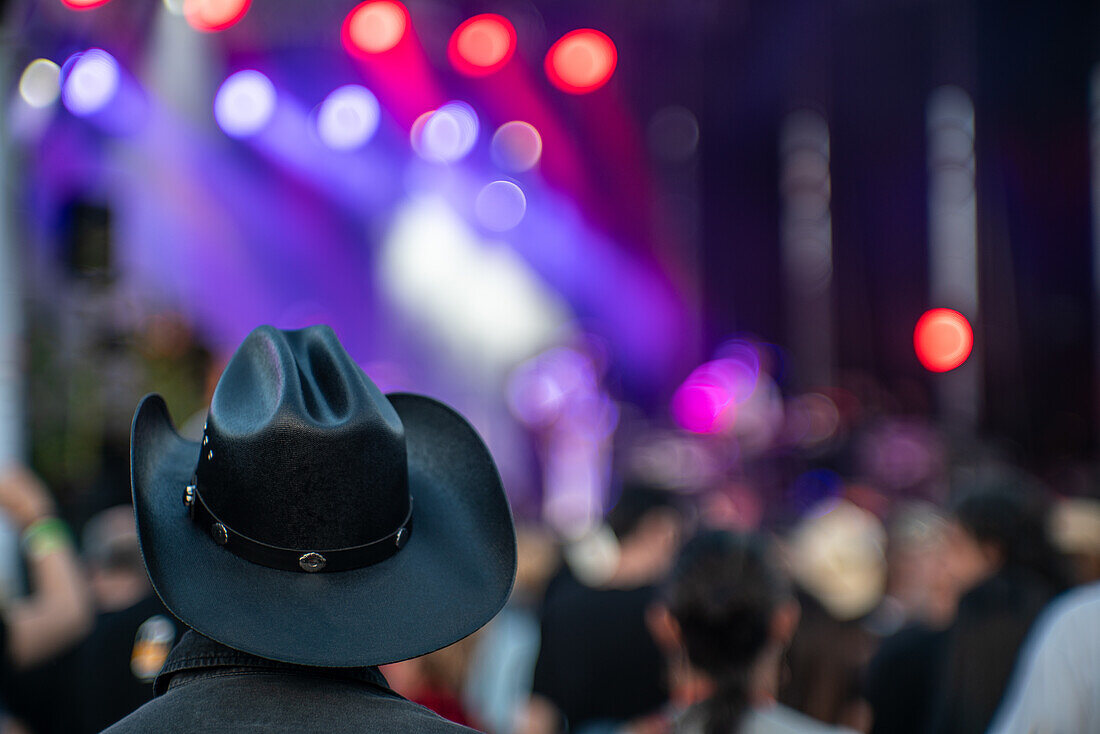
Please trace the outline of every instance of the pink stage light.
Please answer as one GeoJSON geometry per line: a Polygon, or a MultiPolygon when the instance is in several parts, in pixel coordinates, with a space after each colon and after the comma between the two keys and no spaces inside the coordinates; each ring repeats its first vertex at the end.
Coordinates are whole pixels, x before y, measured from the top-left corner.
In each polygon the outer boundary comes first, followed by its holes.
{"type": "Polygon", "coordinates": [[[193,28],[202,32],[217,32],[231,27],[243,18],[250,6],[252,0],[184,0],[183,13],[188,24],[193,28]]]}
{"type": "Polygon", "coordinates": [[[965,362],[971,353],[973,345],[973,331],[967,319],[959,312],[945,308],[935,308],[924,313],[918,321],[914,333],[914,347],[918,358],[925,368],[933,372],[944,372],[957,368],[965,362]]]}
{"type": "Polygon", "coordinates": [[[596,90],[605,85],[613,75],[617,62],[617,51],[613,42],[605,33],[592,29],[579,29],[567,33],[551,46],[545,58],[545,71],[551,82],[562,91],[573,94],[585,94],[596,90]]]}
{"type": "Polygon", "coordinates": [[[743,365],[735,360],[720,359],[705,363],[694,370],[673,395],[671,405],[672,416],[679,426],[694,433],[707,434],[721,433],[733,426],[736,404],[744,389],[742,383],[745,379],[743,365]]]}
{"type": "Polygon", "coordinates": [[[408,12],[404,5],[394,0],[367,0],[354,8],[345,19],[342,30],[343,43],[352,56],[363,57],[383,53],[394,49],[406,35],[410,22],[408,12]]]}
{"type": "Polygon", "coordinates": [[[110,0],[61,0],[62,4],[68,8],[74,10],[86,10],[95,8],[105,4],[110,0]]]}
{"type": "Polygon", "coordinates": [[[516,32],[511,23],[504,17],[496,14],[481,14],[468,19],[457,28],[451,37],[448,49],[448,56],[454,68],[465,75],[477,77],[492,74],[505,66],[514,54],[516,46],[516,32]]]}
{"type": "Polygon", "coordinates": [[[251,0],[184,0],[183,9],[183,14],[188,24],[193,28],[202,32],[215,32],[227,29],[242,19],[247,12],[251,4],[251,0]]]}

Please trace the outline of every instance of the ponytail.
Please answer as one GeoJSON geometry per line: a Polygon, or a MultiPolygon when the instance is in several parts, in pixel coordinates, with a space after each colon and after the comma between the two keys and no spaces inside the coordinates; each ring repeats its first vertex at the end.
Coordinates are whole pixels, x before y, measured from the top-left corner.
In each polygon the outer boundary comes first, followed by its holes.
{"type": "Polygon", "coordinates": [[[704,705],[704,711],[706,718],[704,730],[705,734],[733,734],[737,732],[749,706],[749,693],[750,677],[746,669],[741,668],[728,671],[715,679],[716,687],[713,694],[704,705]]]}

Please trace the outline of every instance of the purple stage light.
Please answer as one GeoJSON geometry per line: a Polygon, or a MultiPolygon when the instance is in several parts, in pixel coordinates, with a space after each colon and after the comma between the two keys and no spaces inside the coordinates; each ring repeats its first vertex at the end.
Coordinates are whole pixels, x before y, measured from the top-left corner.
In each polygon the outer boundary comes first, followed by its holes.
{"type": "Polygon", "coordinates": [[[119,89],[121,76],[119,66],[115,58],[102,49],[93,48],[75,54],[68,59],[64,67],[61,95],[65,107],[75,115],[83,117],[91,115],[105,108],[116,96],[119,89]]]}
{"type": "Polygon", "coordinates": [[[260,72],[255,70],[245,70],[236,73],[227,78],[218,91],[214,102],[214,115],[217,122],[224,132],[230,136],[239,138],[248,137],[257,133],[265,127],[274,113],[276,101],[276,91],[270,80],[260,72]]]}
{"type": "Polygon", "coordinates": [[[445,104],[433,113],[424,123],[420,135],[419,145],[414,145],[423,158],[436,162],[455,162],[466,156],[472,149],[476,142],[479,131],[479,125],[476,113],[468,103],[455,101],[445,104]]]}
{"type": "Polygon", "coordinates": [[[317,118],[317,128],[320,138],[328,147],[338,150],[349,150],[362,146],[371,139],[377,130],[380,118],[380,108],[377,98],[367,89],[358,85],[346,85],[335,90],[322,102],[317,118]]]}
{"type": "Polygon", "coordinates": [[[513,182],[502,180],[492,182],[481,189],[475,201],[475,213],[479,222],[490,231],[501,232],[514,228],[521,222],[526,212],[526,198],[521,188],[513,182]]]}

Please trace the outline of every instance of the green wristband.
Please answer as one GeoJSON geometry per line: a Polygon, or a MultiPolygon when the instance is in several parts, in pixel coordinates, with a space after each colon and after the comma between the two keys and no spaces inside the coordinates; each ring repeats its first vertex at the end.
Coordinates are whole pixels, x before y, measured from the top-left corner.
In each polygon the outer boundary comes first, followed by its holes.
{"type": "Polygon", "coordinates": [[[36,521],[26,528],[22,535],[22,543],[25,553],[32,558],[40,558],[50,554],[59,549],[71,547],[71,537],[67,525],[61,519],[54,517],[46,517],[36,521]]]}

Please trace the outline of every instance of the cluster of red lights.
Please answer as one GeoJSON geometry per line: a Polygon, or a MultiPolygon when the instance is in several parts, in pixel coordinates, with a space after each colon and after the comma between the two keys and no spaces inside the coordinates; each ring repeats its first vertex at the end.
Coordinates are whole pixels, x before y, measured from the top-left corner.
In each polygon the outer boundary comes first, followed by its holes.
{"type": "MultiPolygon", "coordinates": [[[[614,44],[606,34],[592,29],[579,29],[567,33],[552,45],[545,58],[545,70],[550,81],[561,90],[573,94],[584,94],[602,87],[613,75],[617,61],[617,52],[614,44]]],[[[451,36],[448,48],[448,58],[457,71],[470,77],[485,77],[505,67],[514,55],[517,43],[516,31],[511,22],[501,15],[489,13],[475,16],[461,23],[451,36]]],[[[361,59],[389,52],[398,47],[408,36],[411,23],[407,9],[398,0],[367,0],[354,7],[344,21],[342,36],[348,52],[361,59]]]]}
{"type": "MultiPolygon", "coordinates": [[[[594,29],[578,29],[565,34],[552,45],[545,57],[545,71],[550,81],[560,90],[573,94],[584,94],[598,89],[608,82],[614,72],[617,61],[616,47],[607,35],[594,29]]],[[[513,57],[517,43],[516,30],[506,17],[488,12],[470,18],[457,27],[449,41],[448,58],[456,70],[470,77],[487,76],[502,69],[513,57]]],[[[366,0],[352,9],[344,20],[341,34],[345,48],[354,56],[364,58],[393,51],[408,36],[411,22],[408,10],[399,0],[366,0]]],[[[244,17],[252,0],[183,0],[183,15],[194,29],[204,32],[222,31],[234,25],[244,17]]],[[[75,10],[86,10],[103,5],[110,0],[60,0],[64,5],[75,10]]]]}

